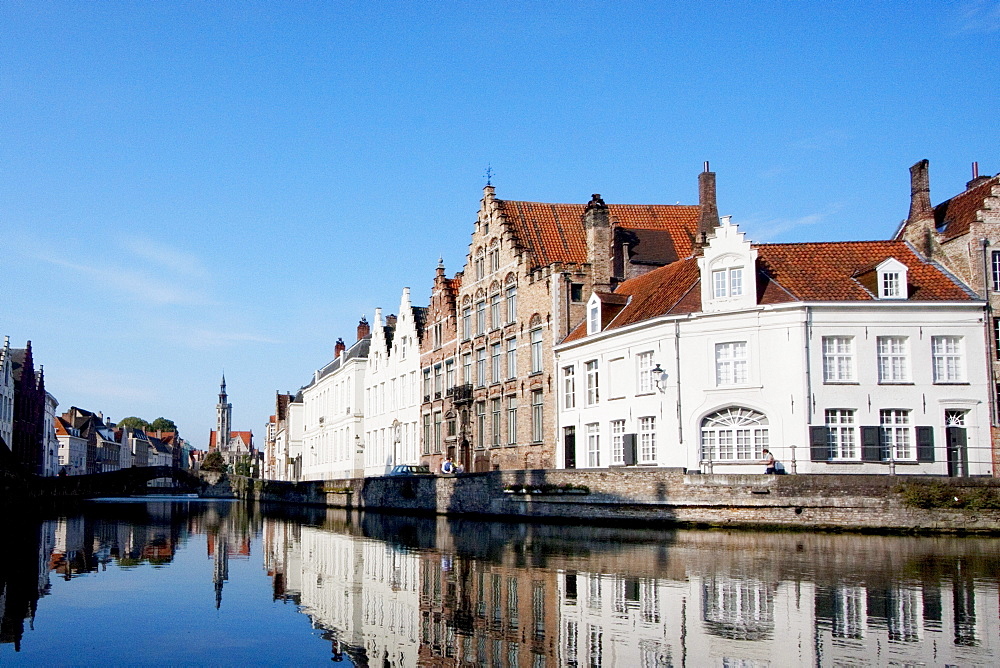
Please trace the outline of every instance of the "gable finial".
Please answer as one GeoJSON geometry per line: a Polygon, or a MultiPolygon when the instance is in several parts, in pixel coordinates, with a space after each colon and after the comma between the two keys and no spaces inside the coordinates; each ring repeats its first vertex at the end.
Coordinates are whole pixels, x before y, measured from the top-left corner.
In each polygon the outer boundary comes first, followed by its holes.
{"type": "Polygon", "coordinates": [[[492,186],[491,180],[494,173],[489,162],[484,174],[484,176],[487,180],[486,186],[492,186]]]}

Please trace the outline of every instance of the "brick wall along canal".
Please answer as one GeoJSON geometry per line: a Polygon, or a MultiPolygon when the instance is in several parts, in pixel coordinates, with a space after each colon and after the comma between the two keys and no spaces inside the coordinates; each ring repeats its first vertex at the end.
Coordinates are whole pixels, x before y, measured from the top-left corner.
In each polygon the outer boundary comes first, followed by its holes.
{"type": "Polygon", "coordinates": [[[870,536],[707,531],[628,530],[411,517],[340,510],[253,506],[234,502],[92,502],[45,518],[3,516],[0,664],[9,665],[103,664],[108,665],[299,665],[339,660],[345,665],[523,666],[804,665],[917,663],[991,666],[1000,662],[998,583],[1000,542],[996,538],[870,536]]]}

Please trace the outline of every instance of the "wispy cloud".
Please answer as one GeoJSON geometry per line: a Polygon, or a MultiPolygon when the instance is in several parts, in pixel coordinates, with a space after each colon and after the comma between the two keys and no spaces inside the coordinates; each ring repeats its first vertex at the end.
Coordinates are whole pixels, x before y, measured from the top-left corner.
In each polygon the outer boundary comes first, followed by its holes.
{"type": "Polygon", "coordinates": [[[131,256],[185,277],[200,279],[207,277],[209,273],[200,258],[193,254],[165,245],[162,241],[145,238],[137,238],[133,237],[122,240],[120,244],[131,256]]]}
{"type": "Polygon", "coordinates": [[[97,410],[107,402],[127,401],[131,404],[154,403],[161,399],[154,383],[139,382],[141,377],[130,371],[120,373],[101,368],[78,368],[62,367],[54,381],[60,397],[72,397],[72,403],[88,410],[97,410]]]}
{"type": "Polygon", "coordinates": [[[201,350],[226,347],[249,343],[268,344],[280,344],[281,340],[257,333],[237,330],[221,330],[204,327],[195,327],[172,324],[167,327],[163,333],[174,344],[193,349],[201,350]]]}
{"type": "Polygon", "coordinates": [[[832,210],[824,213],[814,213],[795,218],[748,218],[742,221],[737,221],[740,225],[741,229],[752,230],[753,241],[766,243],[782,241],[782,237],[791,232],[797,232],[805,228],[810,228],[822,223],[836,211],[832,210]]]}
{"type": "Polygon", "coordinates": [[[954,19],[955,26],[952,32],[952,36],[971,34],[988,34],[1000,31],[1000,0],[969,0],[958,5],[954,19]]]}
{"type": "Polygon", "coordinates": [[[193,306],[214,305],[213,301],[199,288],[185,286],[174,280],[175,276],[169,274],[159,275],[144,267],[137,268],[119,259],[110,259],[99,264],[74,262],[55,256],[37,255],[35,259],[65,268],[100,285],[137,298],[145,304],[165,305],[170,304],[193,306]]]}
{"type": "Polygon", "coordinates": [[[818,151],[833,148],[841,144],[851,136],[847,132],[840,130],[828,130],[823,132],[794,140],[788,143],[789,148],[806,151],[818,151]]]}

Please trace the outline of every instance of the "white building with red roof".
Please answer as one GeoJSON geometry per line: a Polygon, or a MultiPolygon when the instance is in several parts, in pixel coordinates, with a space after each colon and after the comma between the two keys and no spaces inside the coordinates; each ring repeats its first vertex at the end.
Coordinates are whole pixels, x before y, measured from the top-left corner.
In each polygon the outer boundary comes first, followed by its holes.
{"type": "Polygon", "coordinates": [[[587,319],[555,348],[558,397],[557,467],[658,466],[713,473],[763,473],[764,447],[790,472],[991,475],[989,377],[982,361],[988,356],[982,330],[985,303],[946,270],[901,241],[776,244],[752,244],[727,217],[690,256],[621,283],[613,292],[594,291],[587,302],[587,319]]]}

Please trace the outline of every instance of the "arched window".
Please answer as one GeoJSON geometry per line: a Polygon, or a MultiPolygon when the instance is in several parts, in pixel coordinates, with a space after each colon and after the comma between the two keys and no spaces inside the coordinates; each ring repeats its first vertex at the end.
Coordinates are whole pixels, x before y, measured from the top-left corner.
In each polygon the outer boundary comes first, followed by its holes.
{"type": "Polygon", "coordinates": [[[750,409],[739,407],[728,407],[704,418],[701,427],[701,460],[720,461],[759,460],[763,458],[762,449],[768,446],[769,433],[767,416],[750,409]]]}
{"type": "Polygon", "coordinates": [[[505,289],[506,307],[506,318],[508,323],[512,323],[516,321],[517,311],[517,303],[516,299],[517,293],[517,288],[516,279],[512,276],[508,276],[505,289]]]}

